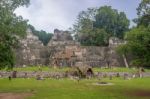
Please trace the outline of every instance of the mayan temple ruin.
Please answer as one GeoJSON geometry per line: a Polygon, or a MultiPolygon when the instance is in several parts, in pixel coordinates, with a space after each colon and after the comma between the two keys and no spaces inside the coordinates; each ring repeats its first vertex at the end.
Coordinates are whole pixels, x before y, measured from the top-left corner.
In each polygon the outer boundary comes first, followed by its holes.
{"type": "Polygon", "coordinates": [[[63,66],[86,66],[84,65],[93,66],[91,67],[96,66],[100,67],[107,66],[124,66],[123,60],[121,56],[116,53],[115,48],[118,44],[120,44],[124,43],[115,38],[111,38],[109,41],[109,45],[108,47],[88,46],[81,46],[80,43],[74,40],[68,31],[61,31],[57,29],[54,30],[54,34],[52,38],[49,42],[47,46],[44,46],[40,40],[34,35],[33,34],[30,29],[28,29],[26,38],[18,40],[20,41],[19,47],[16,50],[16,65],[17,67],[28,66],[36,66],[38,65],[62,67],[63,66]]]}
{"type": "Polygon", "coordinates": [[[27,36],[23,39],[19,39],[19,46],[16,50],[16,66],[23,66],[30,65],[28,66],[33,65],[46,65],[48,57],[47,55],[46,48],[38,38],[37,36],[33,35],[33,34],[29,28],[27,31],[27,36]]]}

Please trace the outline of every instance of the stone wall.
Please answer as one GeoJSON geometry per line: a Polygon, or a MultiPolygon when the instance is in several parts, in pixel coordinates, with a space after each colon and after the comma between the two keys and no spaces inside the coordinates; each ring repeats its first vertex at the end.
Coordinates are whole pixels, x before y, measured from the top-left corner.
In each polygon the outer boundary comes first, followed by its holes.
{"type": "MultiPolygon", "coordinates": [[[[20,72],[16,72],[16,77],[19,78],[37,78],[38,75],[40,75],[40,77],[45,78],[57,78],[55,79],[60,78],[70,77],[69,78],[73,75],[68,74],[65,72],[55,72],[41,71],[43,72],[39,71],[33,71],[35,72],[27,71],[18,71],[20,72]]],[[[126,73],[128,76],[128,78],[133,78],[134,74],[135,76],[135,77],[139,78],[139,74],[126,72],[94,72],[94,77],[99,79],[102,78],[106,77],[109,78],[111,74],[112,77],[117,77],[118,73],[120,78],[121,77],[123,78],[126,73]]],[[[9,72],[5,71],[0,71],[0,78],[8,78],[10,75],[12,78],[13,72],[14,71],[9,72]]],[[[142,77],[150,77],[150,72],[144,72],[146,73],[142,73],[142,77]]]]}

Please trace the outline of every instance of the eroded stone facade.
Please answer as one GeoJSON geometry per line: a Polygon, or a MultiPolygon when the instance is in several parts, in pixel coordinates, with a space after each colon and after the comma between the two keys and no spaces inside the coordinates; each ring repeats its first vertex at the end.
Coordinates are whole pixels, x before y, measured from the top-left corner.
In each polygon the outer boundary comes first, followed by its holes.
{"type": "Polygon", "coordinates": [[[33,34],[29,29],[27,32],[27,36],[23,39],[19,39],[19,46],[16,50],[16,66],[20,66],[18,67],[33,65],[31,66],[36,65],[47,65],[47,60],[49,56],[48,57],[47,52],[48,54],[47,49],[43,44],[38,38],[37,36],[33,35],[33,34]]]}
{"type": "Polygon", "coordinates": [[[123,62],[121,57],[116,53],[115,48],[118,45],[116,44],[120,44],[123,42],[119,42],[118,39],[113,38],[109,40],[110,42],[110,46],[106,47],[88,46],[81,46],[79,42],[73,40],[69,32],[65,31],[61,31],[57,29],[55,29],[53,38],[50,41],[47,46],[43,46],[43,45],[36,36],[33,35],[31,31],[28,30],[28,33],[26,38],[20,40],[20,45],[16,52],[16,57],[17,59],[16,66],[33,65],[44,65],[60,67],[65,66],[86,66],[84,65],[93,66],[124,66],[123,62]]]}

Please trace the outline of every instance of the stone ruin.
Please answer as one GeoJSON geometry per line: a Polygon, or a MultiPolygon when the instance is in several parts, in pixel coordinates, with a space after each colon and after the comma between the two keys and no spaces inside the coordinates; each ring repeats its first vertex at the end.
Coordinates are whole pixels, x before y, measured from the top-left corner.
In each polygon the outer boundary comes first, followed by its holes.
{"type": "Polygon", "coordinates": [[[23,39],[19,39],[19,46],[16,50],[16,66],[19,67],[26,66],[26,65],[30,66],[35,65],[46,65],[48,60],[47,49],[43,44],[38,38],[37,36],[33,35],[33,34],[29,28],[27,31],[27,36],[23,39]]]}
{"type": "Polygon", "coordinates": [[[80,43],[74,40],[73,39],[71,35],[68,31],[61,31],[57,29],[54,30],[54,35],[47,45],[48,46],[44,46],[40,40],[29,30],[28,29],[26,38],[18,40],[20,41],[20,45],[18,49],[16,49],[16,66],[28,66],[33,65],[35,66],[40,65],[53,66],[57,67],[70,66],[70,67],[75,66],[90,66],[94,67],[95,66],[99,67],[112,66],[124,66],[123,60],[122,57],[115,52],[115,46],[116,48],[117,44],[121,44],[122,42],[120,43],[118,39],[112,38],[109,40],[110,44],[111,45],[107,47],[89,46],[81,46],[80,43]]]}
{"type": "Polygon", "coordinates": [[[54,36],[52,38],[53,41],[67,41],[65,40],[69,41],[72,41],[73,40],[71,34],[70,36],[69,31],[63,31],[56,29],[54,31],[54,36]]]}

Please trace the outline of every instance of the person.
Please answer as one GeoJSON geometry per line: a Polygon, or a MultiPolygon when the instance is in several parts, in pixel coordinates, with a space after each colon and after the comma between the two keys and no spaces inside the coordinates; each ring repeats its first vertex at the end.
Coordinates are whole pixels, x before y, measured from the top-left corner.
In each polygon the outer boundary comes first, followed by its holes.
{"type": "Polygon", "coordinates": [[[118,73],[117,72],[116,77],[120,77],[120,74],[118,73]]]}
{"type": "Polygon", "coordinates": [[[39,66],[39,71],[42,71],[41,66],[39,66]]]}
{"type": "Polygon", "coordinates": [[[124,73],[124,80],[127,80],[128,78],[128,74],[126,73],[124,73]]]}
{"type": "Polygon", "coordinates": [[[10,75],[8,78],[10,82],[12,78],[12,77],[10,75]]]}
{"type": "Polygon", "coordinates": [[[13,71],[12,74],[12,78],[17,78],[17,71],[13,71]]]}
{"type": "Polygon", "coordinates": [[[37,75],[36,80],[41,80],[41,79],[40,75],[37,75]]]}
{"type": "Polygon", "coordinates": [[[27,78],[27,72],[25,72],[24,78],[27,78]]]}
{"type": "Polygon", "coordinates": [[[139,71],[139,77],[142,78],[143,76],[143,72],[145,72],[144,68],[140,68],[139,71]]]}

